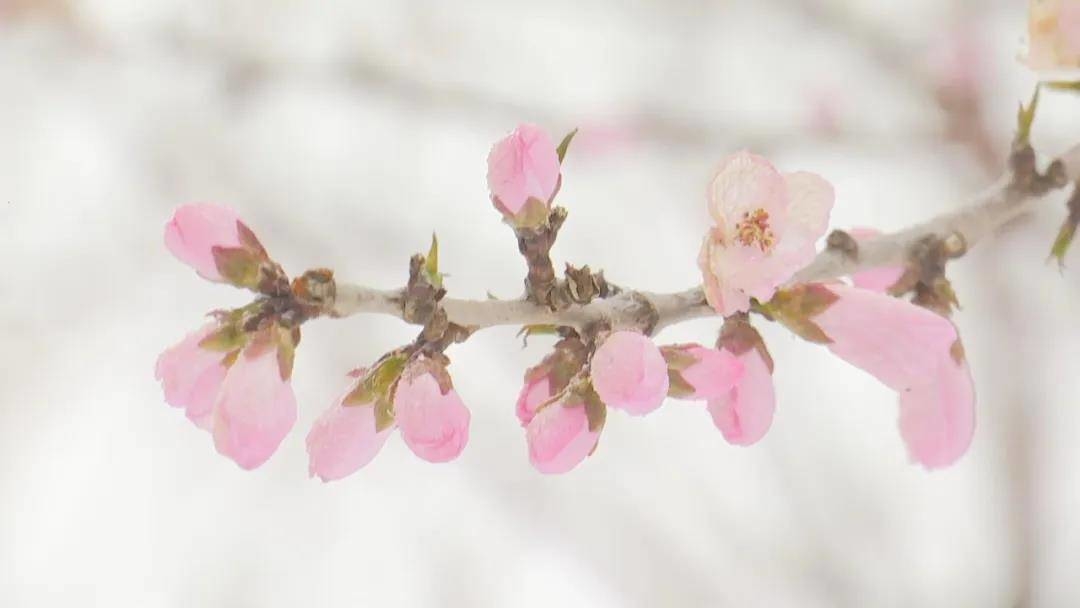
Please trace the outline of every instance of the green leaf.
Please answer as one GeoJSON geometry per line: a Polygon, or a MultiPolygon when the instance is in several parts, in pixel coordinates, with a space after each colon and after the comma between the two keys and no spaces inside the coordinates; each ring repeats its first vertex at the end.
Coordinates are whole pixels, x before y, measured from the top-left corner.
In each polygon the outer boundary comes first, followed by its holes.
{"type": "Polygon", "coordinates": [[[1080,81],[1051,81],[1041,83],[1048,88],[1059,91],[1080,92],[1080,81]]]}
{"type": "Polygon", "coordinates": [[[261,260],[269,260],[269,256],[254,233],[243,222],[238,220],[237,223],[237,231],[239,240],[244,247],[253,253],[261,260]]]}
{"type": "Polygon", "coordinates": [[[430,284],[436,287],[442,287],[443,283],[443,276],[439,271],[439,247],[437,237],[435,233],[432,234],[432,242],[425,260],[424,267],[425,274],[430,284]]]}
{"type": "Polygon", "coordinates": [[[557,153],[560,164],[562,163],[568,150],[570,143],[578,132],[578,128],[577,127],[564,136],[557,148],[557,153]]]}
{"type": "Polygon", "coordinates": [[[1029,104],[1025,107],[1022,103],[1018,111],[1017,126],[1016,143],[1023,145],[1029,144],[1031,128],[1034,120],[1038,104],[1040,91],[1040,86],[1037,84],[1029,104]]]}
{"type": "Polygon", "coordinates": [[[261,264],[256,254],[244,248],[227,248],[216,246],[212,248],[212,252],[218,272],[229,282],[235,286],[253,289],[257,287],[259,282],[261,264]]]}
{"type": "Polygon", "coordinates": [[[1053,243],[1049,257],[1057,261],[1059,269],[1064,269],[1064,259],[1074,238],[1077,228],[1077,223],[1068,217],[1063,223],[1053,243]]]}

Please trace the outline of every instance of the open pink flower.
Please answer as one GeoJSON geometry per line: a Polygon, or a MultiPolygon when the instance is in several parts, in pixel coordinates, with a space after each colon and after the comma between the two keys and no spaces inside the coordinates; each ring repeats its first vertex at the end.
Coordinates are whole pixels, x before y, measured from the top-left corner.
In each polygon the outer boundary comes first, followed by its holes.
{"type": "Polygon", "coordinates": [[[1074,70],[1080,67],[1080,0],[1030,0],[1029,11],[1029,52],[1026,63],[1035,70],[1074,70]]]}
{"type": "MultiPolygon", "coordinates": [[[[905,274],[905,269],[901,266],[887,267],[873,268],[856,273],[851,276],[852,283],[857,287],[884,293],[895,284],[905,274]]],[[[859,243],[865,242],[878,236],[882,233],[872,228],[853,228],[847,232],[859,243]]]]}
{"type": "Polygon", "coordinates": [[[900,431],[912,458],[929,469],[949,465],[965,453],[970,444],[974,429],[974,392],[969,370],[963,359],[955,326],[947,319],[913,304],[872,291],[836,284],[827,288],[839,297],[832,305],[812,319],[832,341],[828,346],[832,352],[852,364],[868,372],[900,394],[900,431]]]}
{"type": "Polygon", "coordinates": [[[380,431],[376,431],[375,406],[371,403],[345,405],[344,401],[356,388],[356,382],[320,416],[307,435],[306,444],[309,457],[309,475],[318,477],[325,482],[340,479],[351,474],[367,464],[376,456],[393,430],[393,424],[380,431]]]}
{"type": "Polygon", "coordinates": [[[297,415],[296,401],[289,381],[282,378],[276,347],[264,345],[250,346],[244,350],[228,370],[213,409],[213,437],[217,451],[233,460],[243,469],[253,469],[264,463],[274,452],[295,423],[297,415]]]}
{"type": "Polygon", "coordinates": [[[762,439],[771,426],[775,410],[775,394],[771,369],[757,349],[750,348],[738,356],[738,361],[742,362],[743,372],[735,384],[723,394],[710,398],[707,407],[714,423],[728,442],[735,445],[751,445],[762,439]]]}
{"type": "Polygon", "coordinates": [[[592,358],[591,369],[592,383],[601,400],[608,406],[618,408],[634,415],[644,415],[659,407],[667,394],[669,386],[667,364],[661,352],[649,338],[636,331],[616,331],[609,335],[596,350],[592,358]]]}
{"type": "Polygon", "coordinates": [[[489,154],[487,179],[492,198],[497,208],[509,217],[515,217],[527,210],[526,205],[531,199],[546,207],[550,203],[558,188],[560,176],[560,164],[556,148],[548,134],[535,125],[522,124],[506,137],[495,144],[489,154]]]}
{"type": "Polygon", "coordinates": [[[242,246],[238,226],[241,222],[239,216],[232,210],[227,207],[213,204],[187,204],[176,209],[172,218],[165,227],[165,242],[168,249],[181,261],[195,269],[199,275],[208,280],[218,282],[226,282],[219,272],[213,252],[214,247],[229,248],[237,248],[242,246]]]}
{"type": "Polygon", "coordinates": [[[568,405],[562,401],[557,401],[541,408],[527,425],[526,430],[530,461],[536,470],[546,474],[560,474],[570,471],[586,458],[595,448],[600,432],[590,430],[586,407],[582,404],[568,405]]]}
{"type": "Polygon", "coordinates": [[[406,444],[419,457],[430,462],[447,462],[458,457],[467,443],[469,434],[470,414],[460,398],[449,383],[449,377],[441,367],[433,372],[428,361],[423,359],[407,368],[399,381],[394,398],[395,419],[406,444]],[[440,373],[441,378],[436,378],[435,373],[440,373]]]}
{"type": "Polygon", "coordinates": [[[744,364],[729,351],[715,348],[708,348],[698,344],[682,344],[661,347],[661,351],[668,365],[669,371],[669,395],[676,398],[690,400],[706,400],[727,394],[743,376],[744,364]]]}
{"type": "Polygon", "coordinates": [[[698,261],[702,273],[708,302],[719,313],[725,316],[748,310],[750,297],[765,301],[815,255],[815,243],[825,232],[834,197],[833,187],[818,175],[805,172],[781,174],[764,158],[744,151],[734,154],[722,162],[711,183],[709,195],[709,210],[715,223],[704,239],[698,261]]]}
{"type": "Polygon", "coordinates": [[[188,418],[200,428],[209,429],[212,409],[227,370],[223,362],[226,353],[206,349],[199,346],[201,341],[218,329],[217,323],[209,323],[162,353],[156,362],[155,377],[161,382],[166,402],[175,407],[184,408],[188,418]]]}

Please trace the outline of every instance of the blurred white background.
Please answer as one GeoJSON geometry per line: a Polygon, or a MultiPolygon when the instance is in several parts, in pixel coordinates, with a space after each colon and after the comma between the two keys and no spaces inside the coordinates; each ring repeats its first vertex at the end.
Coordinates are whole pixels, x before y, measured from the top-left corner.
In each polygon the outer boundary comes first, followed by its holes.
{"type": "MultiPolygon", "coordinates": [[[[1064,211],[1060,197],[951,267],[964,310],[957,315],[979,390],[979,424],[971,452],[951,469],[930,473],[907,463],[892,394],[867,375],[774,327],[763,328],[777,362],[778,411],[771,433],[751,449],[726,445],[701,405],[673,402],[645,420],[612,414],[596,454],[568,476],[545,477],[531,470],[513,406],[524,369],[547,352],[543,337],[522,350],[512,328],[487,331],[451,351],[456,386],[473,412],[472,441],[458,462],[437,466],[421,462],[395,437],[368,468],[328,486],[308,479],[303,439],[309,425],[342,389],[345,372],[412,338],[416,330],[388,317],[319,320],[306,326],[294,376],[301,420],[275,457],[253,474],[216,455],[209,437],[164,403],[152,371],[158,353],[197,326],[206,310],[245,303],[244,293],[206,283],[168,255],[160,237],[172,207],[187,201],[217,201],[236,207],[287,271],[332,266],[340,278],[391,289],[404,283],[407,259],[438,232],[451,293],[462,297],[517,296],[524,270],[510,233],[486,199],[485,160],[490,144],[521,121],[539,122],[557,137],[577,125],[583,128],[568,157],[559,201],[571,211],[555,252],[557,262],[589,263],[617,283],[653,290],[679,290],[700,281],[694,262],[706,218],[704,187],[714,162],[743,146],[769,156],[781,169],[817,171],[837,186],[834,225],[894,229],[963,203],[997,174],[1020,101],[1028,97],[1035,78],[1016,61],[1026,24],[1022,0],[639,0],[493,0],[352,2],[246,1],[0,0],[0,606],[211,606],[1079,606],[1080,470],[1080,255],[1062,276],[1044,258],[1064,211]]],[[[1080,99],[1047,95],[1035,129],[1036,148],[1050,156],[1080,139],[1080,99]]],[[[712,341],[719,322],[699,321],[667,330],[660,341],[712,341]]]]}

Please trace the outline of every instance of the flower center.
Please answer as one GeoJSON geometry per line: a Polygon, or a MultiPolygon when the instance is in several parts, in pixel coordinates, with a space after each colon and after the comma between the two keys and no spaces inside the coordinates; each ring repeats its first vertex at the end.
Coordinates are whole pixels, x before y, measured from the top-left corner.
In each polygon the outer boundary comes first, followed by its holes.
{"type": "Polygon", "coordinates": [[[775,242],[775,236],[769,225],[769,214],[762,207],[750,212],[744,212],[742,220],[735,224],[735,239],[744,246],[757,246],[763,253],[771,250],[775,242]]]}

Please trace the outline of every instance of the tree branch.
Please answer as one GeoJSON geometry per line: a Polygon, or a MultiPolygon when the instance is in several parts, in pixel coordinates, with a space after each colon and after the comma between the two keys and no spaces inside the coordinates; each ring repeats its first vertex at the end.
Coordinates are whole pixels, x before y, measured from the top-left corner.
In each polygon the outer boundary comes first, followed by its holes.
{"type": "MultiPolygon", "coordinates": [[[[1046,175],[1039,176],[1034,167],[1034,156],[1028,147],[1013,153],[1013,168],[966,206],[956,211],[939,215],[923,223],[861,243],[855,253],[828,247],[793,278],[792,284],[830,280],[875,267],[906,265],[914,245],[928,237],[959,237],[967,251],[1003,225],[1028,212],[1048,194],[1080,178],[1080,147],[1079,143],[1053,163],[1046,175]]],[[[555,311],[522,298],[513,300],[475,300],[444,298],[441,304],[451,322],[473,330],[502,325],[559,325],[583,329],[594,324],[607,324],[614,328],[639,328],[653,333],[667,326],[687,320],[715,315],[700,286],[674,293],[660,293],[626,290],[611,297],[555,311]]],[[[383,291],[359,285],[338,283],[334,300],[326,307],[332,317],[342,317],[363,313],[384,314],[404,318],[404,291],[383,291]]]]}

